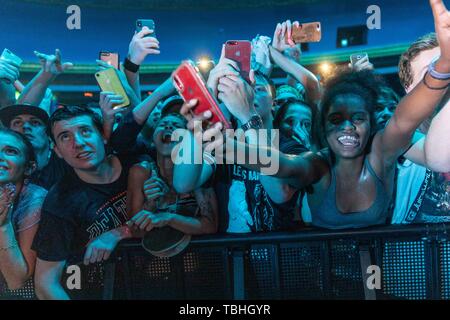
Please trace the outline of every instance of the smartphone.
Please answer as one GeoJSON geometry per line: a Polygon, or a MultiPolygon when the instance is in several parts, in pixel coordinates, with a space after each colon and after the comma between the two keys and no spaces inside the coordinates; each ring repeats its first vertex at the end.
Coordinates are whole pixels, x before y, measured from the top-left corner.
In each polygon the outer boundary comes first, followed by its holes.
{"type": "Polygon", "coordinates": [[[20,66],[22,64],[23,60],[13,53],[8,49],[5,48],[2,53],[1,58],[2,59],[6,60],[6,59],[10,60],[14,62],[18,65],[20,66]]]}
{"type": "Polygon", "coordinates": [[[119,61],[120,61],[118,53],[114,53],[105,51],[101,51],[99,54],[99,58],[100,60],[105,62],[117,69],[119,69],[119,61]]]}
{"type": "Polygon", "coordinates": [[[250,63],[251,59],[251,49],[252,49],[250,41],[242,40],[230,40],[225,43],[225,57],[236,62],[237,62],[240,72],[241,76],[249,83],[251,82],[249,76],[251,65],[250,63]]]}
{"type": "Polygon", "coordinates": [[[102,91],[112,92],[117,95],[121,95],[124,99],[124,103],[120,104],[121,105],[114,106],[114,109],[120,108],[127,107],[130,103],[129,99],[123,87],[117,74],[115,69],[109,67],[108,69],[100,71],[95,74],[96,79],[102,91]]]}
{"type": "Polygon", "coordinates": [[[196,98],[198,100],[198,104],[193,110],[194,114],[201,114],[209,109],[213,113],[209,123],[214,124],[218,122],[222,122],[224,129],[231,129],[231,124],[225,117],[218,104],[207,88],[204,80],[194,62],[190,60],[187,60],[182,62],[180,66],[173,72],[173,82],[175,87],[182,98],[186,101],[196,98]]]}
{"type": "Polygon", "coordinates": [[[352,54],[350,57],[351,64],[354,65],[359,61],[366,58],[368,59],[368,54],[366,53],[359,53],[355,54],[352,54]]]}
{"type": "Polygon", "coordinates": [[[136,22],[136,32],[140,32],[144,26],[149,27],[147,28],[154,31],[154,32],[148,35],[145,36],[148,37],[154,37],[156,38],[155,28],[155,24],[153,20],[151,19],[138,19],[136,22]]]}
{"type": "Polygon", "coordinates": [[[292,39],[294,43],[300,43],[319,42],[321,39],[321,23],[319,22],[313,22],[309,23],[305,23],[301,24],[297,27],[298,26],[293,26],[292,29],[292,39]]]}

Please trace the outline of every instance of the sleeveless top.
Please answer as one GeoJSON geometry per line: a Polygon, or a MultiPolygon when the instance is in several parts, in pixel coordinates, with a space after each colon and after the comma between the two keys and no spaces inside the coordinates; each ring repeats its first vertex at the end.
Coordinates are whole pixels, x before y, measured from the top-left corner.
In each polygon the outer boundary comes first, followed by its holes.
{"type": "Polygon", "coordinates": [[[331,229],[360,228],[387,223],[386,222],[388,217],[388,207],[390,202],[390,198],[384,187],[384,185],[380,178],[376,175],[367,158],[366,157],[364,164],[367,168],[370,174],[374,177],[376,190],[376,197],[371,207],[364,211],[345,213],[341,212],[337,207],[336,200],[336,176],[334,168],[331,166],[331,182],[323,200],[318,206],[310,203],[310,207],[312,216],[312,225],[319,227],[331,229]]]}

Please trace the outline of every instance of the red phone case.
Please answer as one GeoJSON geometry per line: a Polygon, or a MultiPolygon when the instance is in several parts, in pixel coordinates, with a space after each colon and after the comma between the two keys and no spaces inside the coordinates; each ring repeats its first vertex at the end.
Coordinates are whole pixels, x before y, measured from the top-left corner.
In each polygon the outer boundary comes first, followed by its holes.
{"type": "Polygon", "coordinates": [[[237,62],[239,67],[241,76],[250,84],[250,79],[249,75],[251,67],[251,42],[244,40],[230,40],[225,43],[225,57],[229,59],[237,62]]]}
{"type": "Polygon", "coordinates": [[[200,114],[208,110],[212,111],[212,117],[209,122],[213,123],[222,122],[224,129],[231,129],[231,125],[220,109],[217,103],[210,93],[205,84],[205,81],[196,67],[193,61],[189,60],[183,62],[173,73],[173,80],[175,88],[185,101],[188,101],[194,98],[198,100],[198,104],[193,110],[194,114],[200,114]]]}

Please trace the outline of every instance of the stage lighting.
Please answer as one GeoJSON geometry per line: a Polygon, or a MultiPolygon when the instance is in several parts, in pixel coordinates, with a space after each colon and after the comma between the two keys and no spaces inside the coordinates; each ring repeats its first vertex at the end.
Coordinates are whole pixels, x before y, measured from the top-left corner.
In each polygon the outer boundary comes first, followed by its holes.
{"type": "Polygon", "coordinates": [[[333,65],[327,62],[324,62],[320,64],[319,67],[320,72],[324,75],[329,75],[333,70],[333,65]]]}
{"type": "Polygon", "coordinates": [[[215,65],[214,61],[209,57],[207,56],[203,56],[197,61],[197,65],[200,70],[204,72],[207,72],[211,70],[215,65]]]}

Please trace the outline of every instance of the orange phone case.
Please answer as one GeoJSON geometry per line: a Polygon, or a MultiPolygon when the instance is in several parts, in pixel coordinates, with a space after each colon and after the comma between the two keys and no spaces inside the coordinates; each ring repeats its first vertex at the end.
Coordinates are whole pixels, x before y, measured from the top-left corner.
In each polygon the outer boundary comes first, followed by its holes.
{"type": "Polygon", "coordinates": [[[124,99],[124,103],[121,104],[114,107],[114,109],[125,107],[129,105],[130,101],[124,89],[114,68],[108,68],[108,69],[100,71],[95,74],[95,77],[102,91],[112,92],[117,95],[121,95],[124,99]]]}
{"type": "Polygon", "coordinates": [[[198,99],[198,104],[193,110],[194,114],[200,114],[208,110],[212,111],[212,117],[209,122],[213,123],[222,122],[224,129],[230,129],[231,125],[222,112],[219,107],[218,104],[207,88],[204,80],[193,61],[189,60],[186,60],[173,72],[173,82],[175,87],[184,100],[187,101],[194,99],[198,99]]]}
{"type": "Polygon", "coordinates": [[[120,61],[118,53],[115,53],[103,51],[99,54],[100,56],[100,60],[105,62],[117,69],[119,69],[119,61],[120,61]]]}
{"type": "Polygon", "coordinates": [[[292,40],[296,43],[319,42],[321,39],[321,26],[320,22],[312,22],[310,23],[305,23],[301,24],[297,27],[292,27],[292,40]]]}

